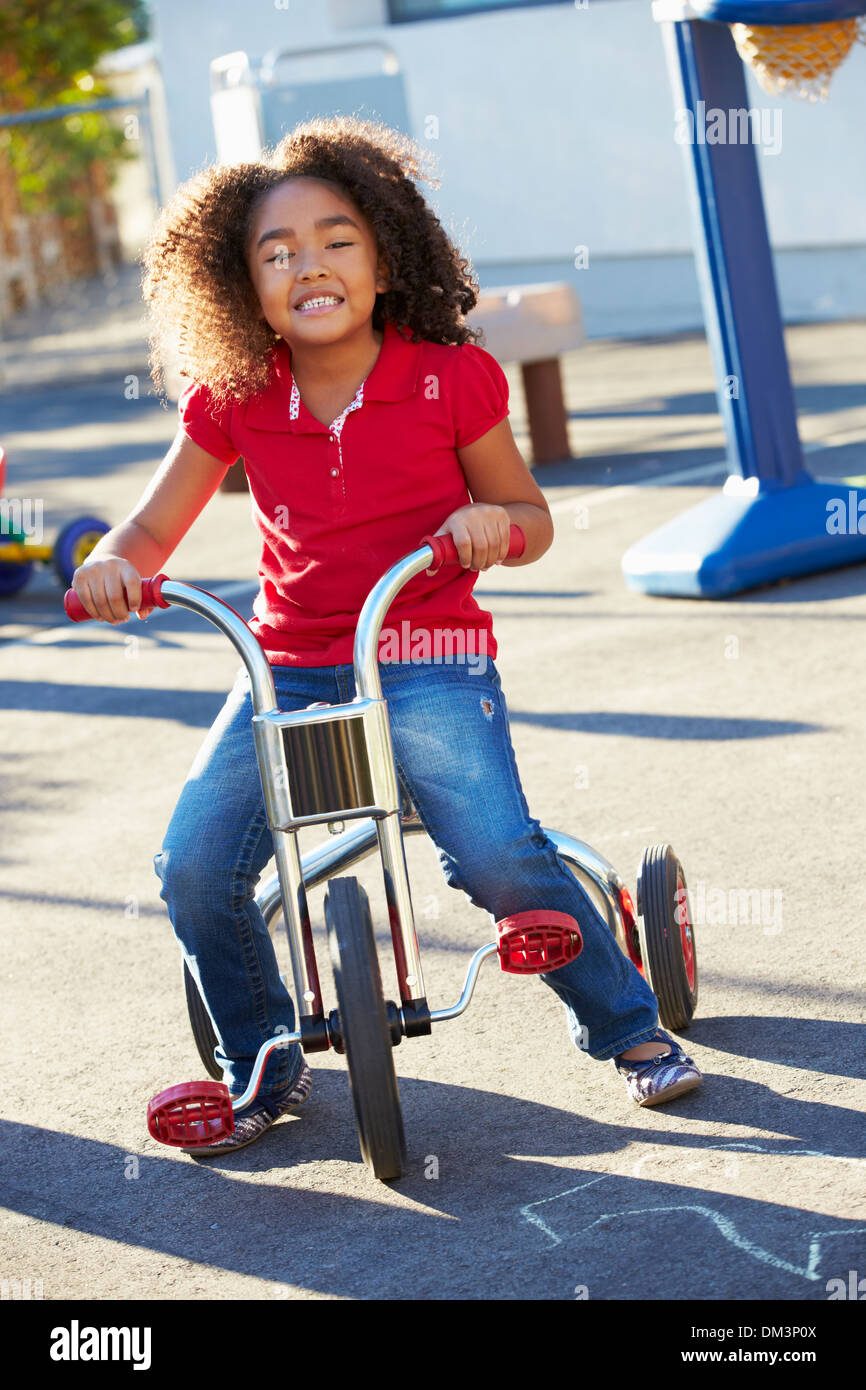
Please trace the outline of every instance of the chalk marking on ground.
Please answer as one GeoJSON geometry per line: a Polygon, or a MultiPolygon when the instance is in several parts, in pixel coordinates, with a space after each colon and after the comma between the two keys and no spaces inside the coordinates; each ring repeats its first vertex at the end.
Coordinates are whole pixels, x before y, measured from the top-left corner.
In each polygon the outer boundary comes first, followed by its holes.
{"type": "MultiPolygon", "coordinates": [[[[595,506],[626,497],[644,488],[665,486],[687,481],[698,483],[703,479],[731,471],[728,462],[724,457],[711,464],[697,466],[637,480],[631,483],[599,488],[552,502],[549,508],[552,515],[575,509],[578,505],[595,506]]],[[[859,428],[837,431],[822,439],[801,444],[804,453],[814,453],[842,446],[844,442],[852,443],[866,440],[866,432],[859,428]]]]}
{"type": "MultiPolygon", "coordinates": [[[[733,1246],[751,1257],[811,1281],[817,1281],[820,1277],[817,1271],[822,1257],[821,1238],[841,1235],[866,1234],[866,1227],[841,1228],[809,1233],[808,1259],[805,1266],[797,1266],[750,1240],[739,1231],[733,1221],[716,1209],[702,1204],[686,1203],[667,1206],[651,1206],[601,1214],[584,1227],[560,1237],[533,1209],[572,1195],[604,1180],[627,1176],[623,1174],[608,1173],[551,1196],[521,1207],[518,1212],[528,1222],[540,1230],[555,1245],[575,1239],[599,1225],[626,1217],[692,1211],[709,1219],[719,1233],[733,1246]]],[[[713,1150],[736,1149],[781,1156],[813,1156],[858,1166],[866,1166],[866,1160],[809,1149],[780,1151],[768,1149],[752,1142],[733,1141],[709,1146],[713,1150]]]]}
{"type": "MultiPolygon", "coordinates": [[[[796,1156],[811,1156],[818,1157],[857,1167],[866,1167],[866,1158],[858,1158],[853,1156],[828,1154],[823,1151],[800,1149],[802,1150],[784,1150],[784,1156],[790,1154],[796,1156]]],[[[779,1155],[781,1151],[768,1150],[755,1144],[738,1141],[712,1146],[719,1149],[730,1148],[746,1149],[755,1152],[768,1153],[772,1156],[779,1155]]]]}
{"type": "Polygon", "coordinates": [[[646,487],[660,487],[688,480],[698,482],[702,479],[714,476],[726,470],[728,466],[724,459],[712,464],[680,470],[625,484],[617,485],[571,496],[549,504],[551,515],[572,510],[578,505],[595,506],[626,497],[646,487]]]}
{"type": "Polygon", "coordinates": [[[535,1225],[553,1240],[554,1244],[562,1243],[561,1238],[556,1236],[539,1216],[529,1214],[533,1207],[537,1207],[584,1189],[615,1175],[603,1174],[584,1183],[563,1192],[530,1204],[520,1209],[520,1214],[524,1216],[527,1221],[535,1225]]]}
{"type": "Polygon", "coordinates": [[[820,1237],[830,1237],[839,1235],[866,1234],[866,1227],[863,1228],[854,1228],[847,1230],[841,1228],[813,1233],[810,1239],[810,1246],[808,1264],[807,1268],[809,1272],[807,1277],[816,1279],[820,1277],[817,1273],[817,1269],[820,1263],[822,1254],[820,1237]]]}

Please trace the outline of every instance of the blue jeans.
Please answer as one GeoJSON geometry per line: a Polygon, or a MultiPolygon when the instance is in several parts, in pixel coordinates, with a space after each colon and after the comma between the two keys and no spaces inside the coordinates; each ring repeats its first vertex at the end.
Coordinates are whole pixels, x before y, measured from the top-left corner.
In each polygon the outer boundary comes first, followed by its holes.
{"type": "MultiPolygon", "coordinates": [[[[541,907],[571,914],[579,923],[584,943],[578,959],[541,977],[563,1001],[573,1042],[600,1061],[652,1038],[658,1023],[656,998],[638,971],[619,949],[609,928],[528,808],[519,780],[499,673],[489,659],[483,672],[459,662],[380,663],[379,671],[388,708],[398,774],[439,854],[446,881],[495,918],[541,907]]],[[[259,1046],[280,1028],[295,1031],[293,1001],[281,980],[269,932],[254,899],[257,882],[273,854],[255,752],[249,678],[244,667],[195,759],[154,863],[173,928],[213,1021],[219,1042],[215,1055],[233,1096],[245,1090],[259,1046]]],[[[301,709],[316,700],[345,704],[356,694],[352,665],[329,667],[272,667],[279,706],[285,711],[301,709]]],[[[295,1045],[272,1052],[261,1083],[261,1094],[277,1094],[290,1086],[300,1071],[304,1054],[295,1045]]]]}

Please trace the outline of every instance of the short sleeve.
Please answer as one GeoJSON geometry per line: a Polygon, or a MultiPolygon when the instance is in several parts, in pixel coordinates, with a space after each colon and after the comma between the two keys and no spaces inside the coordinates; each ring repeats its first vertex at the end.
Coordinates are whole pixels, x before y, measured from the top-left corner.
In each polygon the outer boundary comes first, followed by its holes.
{"type": "Polygon", "coordinates": [[[457,348],[458,358],[452,382],[452,410],[456,448],[465,447],[480,438],[509,414],[509,388],[503,369],[491,354],[474,344],[468,343],[457,348]]]}
{"type": "Polygon", "coordinates": [[[178,412],[180,424],[186,434],[204,450],[225,464],[233,464],[240,455],[231,438],[231,409],[218,410],[213,405],[210,390],[205,384],[193,382],[184,389],[178,400],[178,412]]]}

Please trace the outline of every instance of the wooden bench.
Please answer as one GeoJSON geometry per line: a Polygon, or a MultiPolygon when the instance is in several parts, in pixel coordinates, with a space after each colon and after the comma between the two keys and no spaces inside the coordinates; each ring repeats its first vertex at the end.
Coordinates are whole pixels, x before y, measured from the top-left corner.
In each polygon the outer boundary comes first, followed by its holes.
{"type": "MultiPolygon", "coordinates": [[[[485,336],[484,347],[501,363],[520,363],[534,463],[560,462],[571,458],[559,355],[582,345],[585,340],[580,302],[574,288],[563,281],[484,290],[480,293],[477,307],[467,316],[467,325],[483,329],[485,336]]],[[[227,473],[219,489],[226,492],[246,491],[248,486],[242,462],[238,461],[227,473]]]]}
{"type": "Polygon", "coordinates": [[[571,458],[560,362],[561,354],[581,346],[585,340],[580,301],[572,286],[563,281],[483,290],[478,305],[466,318],[469,326],[482,328],[485,335],[484,347],[501,363],[520,363],[534,463],[560,462],[571,458]]]}

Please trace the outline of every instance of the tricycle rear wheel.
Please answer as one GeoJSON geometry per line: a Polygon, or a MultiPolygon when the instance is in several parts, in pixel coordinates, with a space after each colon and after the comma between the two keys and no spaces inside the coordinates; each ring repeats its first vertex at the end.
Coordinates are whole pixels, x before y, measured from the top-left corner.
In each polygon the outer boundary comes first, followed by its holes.
{"type": "Polygon", "coordinates": [[[698,974],[694,932],[684,870],[670,845],[651,846],[644,853],[638,877],[638,910],[643,920],[640,932],[642,960],[649,975],[649,982],[658,1000],[660,1021],[664,1027],[674,1031],[683,1031],[688,1028],[695,1011],[698,995],[698,974]]]}
{"type": "Polygon", "coordinates": [[[220,1082],[223,1078],[223,1071],[216,1061],[214,1053],[218,1040],[211,1019],[200,994],[197,983],[184,959],[183,964],[183,981],[189,1020],[198,1054],[209,1075],[220,1082]]]}
{"type": "MultiPolygon", "coordinates": [[[[208,1075],[219,1081],[223,1081],[223,1072],[214,1055],[218,1040],[209,1014],[204,1004],[195,979],[184,959],[183,964],[183,982],[189,1020],[199,1057],[207,1071],[208,1075]]],[[[279,911],[279,904],[275,904],[275,908],[265,920],[273,942],[275,929],[282,921],[279,911]]],[[[281,978],[286,984],[286,976],[281,974],[281,978]]]]}

